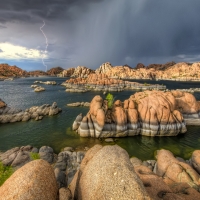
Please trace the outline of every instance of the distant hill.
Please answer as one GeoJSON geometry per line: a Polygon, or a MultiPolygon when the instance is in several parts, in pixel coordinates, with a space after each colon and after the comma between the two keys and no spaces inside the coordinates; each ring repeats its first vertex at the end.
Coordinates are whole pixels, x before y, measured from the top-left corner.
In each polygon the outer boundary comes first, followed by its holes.
{"type": "Polygon", "coordinates": [[[15,77],[19,77],[28,76],[28,75],[27,71],[21,69],[16,66],[11,66],[7,64],[0,64],[0,78],[4,78],[15,77]]]}
{"type": "Polygon", "coordinates": [[[187,63],[183,62],[177,63],[173,62],[169,62],[165,64],[151,64],[146,66],[140,62],[136,67],[137,68],[132,68],[127,65],[118,66],[114,66],[109,62],[104,63],[98,68],[96,70],[90,69],[84,66],[79,66],[74,68],[64,69],[60,67],[56,67],[52,68],[46,72],[40,70],[32,71],[28,72],[19,68],[16,66],[10,66],[7,64],[0,64],[0,79],[3,79],[11,77],[35,76],[50,76],[71,77],[76,78],[78,77],[85,78],[94,73],[99,74],[104,74],[111,78],[134,79],[155,79],[172,80],[176,79],[177,80],[200,80],[200,62],[192,63],[187,63]]]}
{"type": "Polygon", "coordinates": [[[45,72],[40,70],[34,70],[36,71],[32,71],[28,72],[29,76],[45,76],[49,75],[45,72]]]}

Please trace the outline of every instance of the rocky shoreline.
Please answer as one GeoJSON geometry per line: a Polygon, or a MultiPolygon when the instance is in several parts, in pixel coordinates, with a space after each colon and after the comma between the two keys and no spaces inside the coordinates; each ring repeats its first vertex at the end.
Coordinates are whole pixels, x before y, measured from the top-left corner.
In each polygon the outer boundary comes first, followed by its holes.
{"type": "Polygon", "coordinates": [[[97,91],[101,91],[108,92],[115,91],[120,92],[126,90],[162,90],[166,89],[166,86],[162,85],[154,84],[155,85],[146,83],[142,84],[134,82],[125,81],[118,79],[110,78],[109,79],[107,75],[101,74],[91,74],[86,78],[73,78],[66,81],[67,82],[62,83],[62,85],[66,87],[66,92],[80,92],[97,91]]]}
{"type": "Polygon", "coordinates": [[[28,121],[31,119],[33,119],[37,121],[40,120],[42,120],[44,116],[52,116],[57,114],[62,111],[61,108],[59,108],[58,109],[57,104],[55,101],[52,105],[46,104],[45,104],[41,106],[34,106],[24,111],[20,110],[22,109],[11,108],[7,106],[7,104],[0,99],[0,124],[3,123],[11,123],[23,121],[24,122],[28,121]]]}
{"type": "Polygon", "coordinates": [[[134,157],[129,158],[128,153],[123,149],[117,145],[105,145],[107,146],[96,145],[86,151],[75,151],[70,147],[64,148],[59,154],[55,154],[52,148],[45,145],[39,149],[28,145],[21,147],[16,147],[0,154],[0,161],[6,166],[12,166],[15,171],[0,188],[1,197],[5,200],[14,198],[18,200],[24,195],[28,199],[42,199],[46,200],[83,199],[91,200],[98,199],[118,199],[122,200],[129,199],[152,199],[159,200],[163,199],[192,200],[200,199],[200,150],[195,150],[192,154],[191,158],[187,160],[174,156],[170,151],[162,149],[156,151],[155,160],[150,160],[142,161],[138,158],[134,157]],[[38,155],[36,160],[33,158],[33,153],[38,155]]]}

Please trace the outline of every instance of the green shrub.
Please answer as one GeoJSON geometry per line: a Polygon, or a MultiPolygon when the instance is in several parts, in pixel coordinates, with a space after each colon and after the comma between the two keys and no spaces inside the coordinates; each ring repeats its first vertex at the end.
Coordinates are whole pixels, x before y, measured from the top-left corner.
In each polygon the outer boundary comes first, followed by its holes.
{"type": "Polygon", "coordinates": [[[109,92],[106,96],[106,98],[105,98],[108,102],[108,108],[112,108],[114,100],[114,96],[110,93],[109,92]]]}
{"type": "Polygon", "coordinates": [[[31,159],[33,160],[40,159],[40,157],[39,153],[35,153],[31,152],[30,155],[31,159]]]}
{"type": "Polygon", "coordinates": [[[13,168],[10,166],[4,166],[0,161],[0,186],[11,176],[13,172],[13,168]]]}

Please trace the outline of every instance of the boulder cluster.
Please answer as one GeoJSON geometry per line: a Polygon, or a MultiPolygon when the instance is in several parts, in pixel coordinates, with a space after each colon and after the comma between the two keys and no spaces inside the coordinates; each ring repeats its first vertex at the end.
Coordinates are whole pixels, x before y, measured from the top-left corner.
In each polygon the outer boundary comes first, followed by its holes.
{"type": "MultiPolygon", "coordinates": [[[[128,199],[143,200],[195,200],[200,199],[200,150],[194,151],[190,159],[185,161],[184,159],[174,156],[170,151],[162,149],[157,151],[156,156],[156,160],[142,161],[135,157],[130,158],[127,152],[117,145],[107,146],[96,145],[86,152],[72,152],[70,147],[67,147],[56,156],[51,148],[45,146],[40,148],[39,153],[41,159],[31,161],[16,170],[5,182],[0,188],[0,197],[5,200],[13,199],[18,200],[25,199],[63,200],[92,200],[111,199],[124,200],[128,199]],[[54,154],[54,164],[48,158],[53,156],[54,154]],[[71,172],[72,174],[70,181],[66,182],[71,172]],[[74,172],[72,173],[72,168],[74,168],[74,172]]],[[[23,151],[29,153],[38,150],[30,146],[24,147],[11,149],[3,154],[0,159],[5,158],[10,159],[14,153],[19,154],[23,151]]]]}
{"type": "Polygon", "coordinates": [[[119,79],[111,78],[104,74],[91,74],[84,78],[79,77],[77,78],[72,78],[61,84],[67,88],[66,91],[69,92],[84,92],[93,90],[94,91],[122,91],[126,89],[141,90],[154,89],[161,90],[166,89],[166,86],[155,84],[154,85],[148,84],[141,84],[136,82],[124,81],[119,79]]]}
{"type": "Polygon", "coordinates": [[[80,77],[85,78],[90,74],[94,73],[94,70],[88,68],[84,66],[78,66],[75,68],[70,68],[63,71],[62,74],[63,77],[80,77]]]}
{"type": "Polygon", "coordinates": [[[90,104],[90,109],[86,116],[78,115],[73,124],[73,130],[77,131],[81,137],[121,137],[138,135],[139,134],[149,136],[175,136],[187,132],[185,120],[188,125],[193,124],[193,121],[200,124],[199,109],[200,111],[200,102],[198,102],[192,94],[175,90],[175,91],[166,92],[158,91],[151,91],[137,92],[128,99],[123,102],[117,100],[113,103],[112,108],[109,108],[107,100],[103,100],[102,96],[95,96],[90,104]]]}
{"type": "Polygon", "coordinates": [[[61,113],[61,108],[59,108],[58,109],[57,104],[55,101],[52,105],[46,104],[45,104],[41,106],[34,106],[30,108],[23,111],[20,109],[13,108],[9,107],[0,99],[0,123],[9,123],[23,121],[27,121],[31,119],[40,120],[45,116],[49,115],[50,116],[58,114],[60,111],[61,113]]]}

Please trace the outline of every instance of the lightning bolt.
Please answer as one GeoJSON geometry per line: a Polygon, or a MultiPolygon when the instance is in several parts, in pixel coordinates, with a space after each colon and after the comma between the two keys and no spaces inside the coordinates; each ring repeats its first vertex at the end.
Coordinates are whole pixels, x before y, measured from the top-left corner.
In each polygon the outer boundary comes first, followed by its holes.
{"type": "MultiPolygon", "coordinates": [[[[41,29],[45,26],[45,22],[43,19],[43,24],[40,28],[41,31],[44,36],[46,41],[46,45],[44,53],[47,54],[45,53],[47,53],[48,41],[48,40],[43,30],[41,29]]],[[[42,56],[42,62],[45,67],[46,67],[46,72],[47,70],[47,66],[44,62],[44,54],[42,56]]]]}

